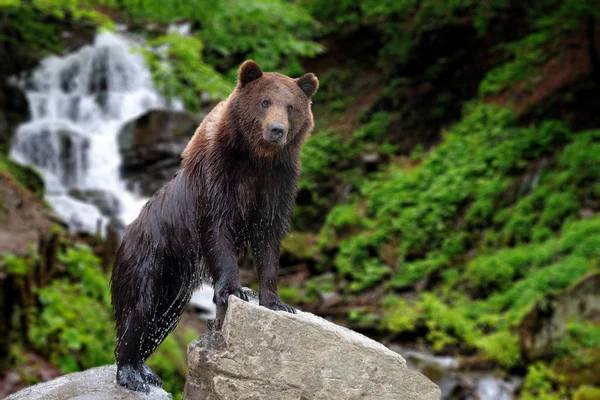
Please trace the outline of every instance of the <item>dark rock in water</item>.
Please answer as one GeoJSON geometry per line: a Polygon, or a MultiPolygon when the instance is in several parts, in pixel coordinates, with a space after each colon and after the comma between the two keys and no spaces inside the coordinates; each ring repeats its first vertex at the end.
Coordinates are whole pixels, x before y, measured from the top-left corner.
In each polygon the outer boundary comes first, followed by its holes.
{"type": "Polygon", "coordinates": [[[109,80],[108,76],[110,72],[108,64],[109,61],[108,56],[110,51],[106,48],[99,48],[92,59],[92,67],[90,73],[88,91],[91,93],[104,93],[108,91],[108,82],[109,80]]]}
{"type": "Polygon", "coordinates": [[[23,91],[11,85],[7,85],[0,78],[0,151],[9,146],[15,128],[21,123],[30,119],[28,101],[23,91]]]}
{"type": "Polygon", "coordinates": [[[96,189],[69,189],[68,194],[72,197],[81,201],[95,205],[103,215],[110,218],[119,214],[121,207],[120,201],[114,194],[106,192],[107,191],[96,189]]]}
{"type": "Polygon", "coordinates": [[[78,21],[78,23],[73,23],[69,20],[65,19],[64,23],[68,25],[63,32],[62,37],[62,41],[66,51],[70,53],[74,52],[86,45],[93,43],[96,33],[96,26],[92,24],[83,24],[78,21]]]}
{"type": "Polygon", "coordinates": [[[159,189],[165,183],[170,180],[175,171],[179,168],[181,154],[201,121],[194,116],[185,112],[169,110],[152,110],[125,125],[119,135],[119,146],[123,161],[121,174],[130,184],[132,189],[140,191],[142,195],[150,196],[159,189]]]}
{"type": "Polygon", "coordinates": [[[118,233],[122,233],[126,225],[119,217],[121,209],[121,204],[118,198],[114,194],[98,189],[77,189],[75,188],[68,191],[68,195],[83,202],[96,206],[102,215],[108,218],[110,227],[118,233]]]}
{"type": "Polygon", "coordinates": [[[567,331],[568,321],[586,319],[594,322],[600,321],[600,273],[591,273],[560,293],[548,296],[537,303],[522,320],[520,327],[521,349],[522,353],[527,359],[532,360],[553,355],[555,346],[564,336],[567,331]]]}
{"type": "Polygon", "coordinates": [[[85,400],[103,400],[107,399],[120,400],[140,400],[144,399],[161,400],[169,400],[173,397],[162,389],[152,386],[149,394],[142,393],[129,390],[118,385],[115,380],[116,372],[116,367],[113,365],[90,369],[82,372],[69,374],[51,381],[35,385],[22,390],[9,396],[6,400],[66,400],[70,399],[85,400]]]}
{"type": "Polygon", "coordinates": [[[320,399],[374,399],[439,400],[441,395],[440,389],[423,375],[408,368],[403,358],[383,345],[348,329],[334,324],[314,315],[300,311],[296,314],[273,311],[258,305],[254,295],[249,303],[231,295],[221,330],[214,330],[205,334],[188,347],[189,372],[184,396],[186,400],[249,399],[320,399]]]}

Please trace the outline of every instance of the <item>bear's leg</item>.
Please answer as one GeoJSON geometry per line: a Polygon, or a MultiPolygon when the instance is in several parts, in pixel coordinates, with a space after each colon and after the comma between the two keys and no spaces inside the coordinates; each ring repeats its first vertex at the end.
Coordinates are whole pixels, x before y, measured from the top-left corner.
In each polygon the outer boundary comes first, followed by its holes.
{"type": "Polygon", "coordinates": [[[235,242],[228,231],[220,227],[214,227],[210,229],[202,242],[202,254],[213,281],[214,291],[213,302],[219,307],[226,307],[229,296],[233,295],[246,301],[248,301],[247,295],[241,290],[237,260],[237,253],[235,247],[235,242]]]}
{"type": "Polygon", "coordinates": [[[139,319],[132,315],[134,311],[132,311],[127,314],[125,321],[121,321],[117,320],[118,328],[118,335],[117,346],[115,351],[117,368],[117,382],[118,384],[131,390],[148,393],[150,388],[143,375],[143,361],[140,349],[145,326],[140,324],[139,319]]]}
{"type": "MultiPolygon", "coordinates": [[[[159,302],[154,312],[152,319],[154,323],[148,321],[147,338],[140,345],[140,353],[145,360],[151,356],[168,335],[171,332],[175,329],[183,313],[185,306],[189,301],[196,285],[188,282],[197,282],[197,276],[195,272],[189,276],[185,273],[179,274],[170,274],[168,277],[169,285],[162,284],[160,293],[157,297],[159,298],[159,302]]],[[[141,373],[145,382],[151,385],[162,387],[163,382],[147,365],[143,364],[141,373]]],[[[172,267],[176,266],[175,260],[169,265],[172,267]]],[[[183,268],[173,268],[181,271],[183,268]]]]}
{"type": "Polygon", "coordinates": [[[162,382],[156,374],[144,363],[176,326],[191,295],[191,290],[181,290],[190,286],[177,279],[172,279],[168,291],[166,287],[156,291],[157,295],[138,300],[143,304],[131,309],[124,322],[119,323],[119,334],[116,352],[117,365],[118,369],[117,380],[120,385],[136,391],[149,392],[149,384],[162,387],[162,382]],[[160,299],[156,307],[152,299],[160,299]]]}
{"type": "Polygon", "coordinates": [[[251,245],[255,266],[257,272],[259,283],[259,304],[274,311],[285,311],[291,313],[296,313],[295,309],[285,304],[281,299],[278,293],[277,287],[278,275],[280,241],[273,238],[270,240],[266,238],[261,239],[259,238],[252,241],[251,245]]]}

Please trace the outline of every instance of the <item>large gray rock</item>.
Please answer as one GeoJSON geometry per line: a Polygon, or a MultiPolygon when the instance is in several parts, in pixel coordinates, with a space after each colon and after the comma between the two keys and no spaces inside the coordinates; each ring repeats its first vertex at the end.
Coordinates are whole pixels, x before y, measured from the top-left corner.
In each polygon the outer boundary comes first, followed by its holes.
{"type": "Polygon", "coordinates": [[[268,399],[272,400],[311,399],[367,399],[440,400],[441,390],[422,374],[407,368],[406,361],[397,353],[362,335],[308,313],[299,312],[295,315],[283,312],[276,312],[257,305],[255,299],[248,303],[231,295],[221,331],[211,331],[189,345],[188,352],[189,373],[183,399],[191,400],[268,399]]]}
{"type": "Polygon", "coordinates": [[[150,196],[159,189],[165,183],[171,179],[174,172],[180,167],[180,155],[193,135],[200,122],[198,118],[186,112],[163,109],[149,111],[125,125],[119,134],[119,146],[123,161],[121,172],[123,177],[128,181],[133,189],[140,191],[143,195],[150,196]]]}
{"type": "Polygon", "coordinates": [[[151,391],[147,395],[139,392],[135,392],[124,388],[115,383],[116,368],[114,365],[110,365],[91,369],[81,372],[69,374],[51,381],[35,385],[22,390],[11,395],[5,400],[67,400],[71,399],[75,400],[145,400],[149,399],[156,400],[167,400],[172,399],[171,395],[161,389],[151,386],[151,391]]]}

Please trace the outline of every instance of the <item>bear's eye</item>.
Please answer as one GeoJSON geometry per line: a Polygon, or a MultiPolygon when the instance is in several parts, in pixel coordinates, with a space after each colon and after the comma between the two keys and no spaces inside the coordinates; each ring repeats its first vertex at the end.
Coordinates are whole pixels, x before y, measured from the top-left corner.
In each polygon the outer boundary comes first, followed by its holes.
{"type": "Polygon", "coordinates": [[[290,114],[293,110],[294,109],[292,105],[288,105],[287,108],[287,110],[290,114]]]}
{"type": "Polygon", "coordinates": [[[269,107],[270,103],[269,100],[265,99],[264,99],[261,104],[262,104],[262,106],[266,108],[269,107]]]}

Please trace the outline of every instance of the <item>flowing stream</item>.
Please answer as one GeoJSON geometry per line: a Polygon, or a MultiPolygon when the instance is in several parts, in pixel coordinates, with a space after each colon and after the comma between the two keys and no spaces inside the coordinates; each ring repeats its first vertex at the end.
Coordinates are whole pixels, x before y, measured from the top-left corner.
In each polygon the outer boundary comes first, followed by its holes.
{"type": "Polygon", "coordinates": [[[475,400],[513,400],[517,389],[522,381],[521,377],[513,376],[503,377],[493,371],[461,371],[460,359],[449,356],[435,356],[419,350],[408,348],[393,343],[388,346],[403,356],[410,368],[422,372],[440,386],[442,393],[441,400],[452,399],[475,400]]]}
{"type": "Polygon", "coordinates": [[[14,134],[10,156],[22,164],[32,165],[43,174],[45,185],[45,198],[59,215],[76,231],[96,232],[99,224],[107,224],[110,215],[99,210],[109,208],[111,214],[120,220],[121,224],[127,224],[135,218],[146,200],[127,190],[119,172],[121,161],[118,145],[118,134],[124,123],[153,108],[169,106],[153,85],[149,69],[132,42],[116,34],[105,32],[97,34],[93,45],[83,47],[76,52],[63,57],[52,56],[44,59],[39,67],[20,81],[29,103],[31,120],[21,125],[14,134]],[[105,208],[94,206],[101,202],[105,208]]]}

